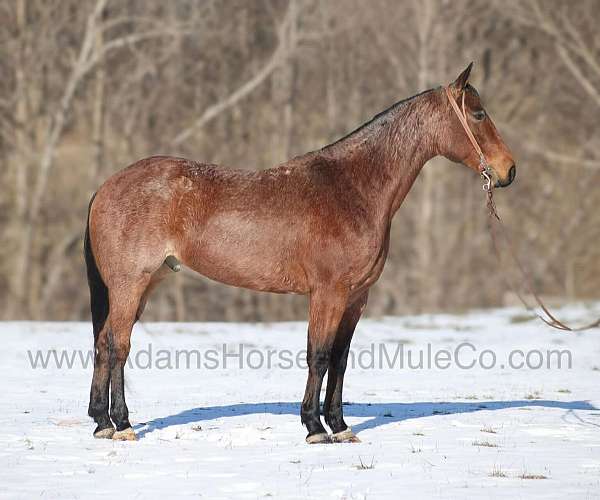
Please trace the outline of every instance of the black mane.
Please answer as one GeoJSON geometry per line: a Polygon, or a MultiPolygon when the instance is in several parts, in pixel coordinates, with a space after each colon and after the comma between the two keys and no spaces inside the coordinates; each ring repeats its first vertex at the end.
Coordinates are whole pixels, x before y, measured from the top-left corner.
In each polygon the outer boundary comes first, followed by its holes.
{"type": "Polygon", "coordinates": [[[423,95],[438,89],[439,87],[423,91],[410,97],[406,98],[395,103],[383,111],[377,114],[370,120],[364,123],[344,136],[329,144],[323,147],[323,150],[339,144],[361,133],[367,132],[370,133],[378,129],[382,126],[388,123],[390,117],[394,115],[395,112],[411,101],[423,95]]]}

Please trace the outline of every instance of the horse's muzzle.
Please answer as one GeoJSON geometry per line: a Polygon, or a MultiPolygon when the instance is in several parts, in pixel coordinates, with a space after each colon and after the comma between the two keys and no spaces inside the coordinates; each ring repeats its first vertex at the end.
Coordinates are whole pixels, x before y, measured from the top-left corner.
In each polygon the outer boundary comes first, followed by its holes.
{"type": "Polygon", "coordinates": [[[506,187],[510,185],[513,181],[516,176],[516,169],[515,165],[513,165],[509,168],[507,177],[504,180],[498,179],[495,185],[495,187],[506,187]]]}

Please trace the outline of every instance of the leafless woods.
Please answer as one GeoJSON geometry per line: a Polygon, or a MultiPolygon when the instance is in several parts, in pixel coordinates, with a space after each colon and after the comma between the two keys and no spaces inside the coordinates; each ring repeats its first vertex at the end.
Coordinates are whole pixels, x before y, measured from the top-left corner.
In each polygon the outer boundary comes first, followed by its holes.
{"type": "MultiPolygon", "coordinates": [[[[130,0],[0,0],[0,317],[4,319],[83,319],[89,314],[81,242],[89,197],[106,176],[138,159],[155,154],[172,154],[246,168],[264,168],[332,141],[400,99],[449,80],[472,59],[476,63],[473,80],[521,167],[514,187],[497,194],[497,202],[542,293],[569,299],[586,299],[600,296],[600,122],[600,12],[597,1],[467,1],[421,0],[360,2],[353,0],[238,1],[184,0],[173,2],[130,0]]],[[[472,172],[437,159],[426,166],[394,224],[390,258],[380,282],[374,288],[368,311],[374,315],[500,305],[505,291],[500,268],[491,254],[480,182],[472,172]]],[[[169,320],[269,320],[302,318],[306,307],[302,298],[261,294],[225,287],[185,272],[175,275],[150,302],[146,318],[169,320]]]]}

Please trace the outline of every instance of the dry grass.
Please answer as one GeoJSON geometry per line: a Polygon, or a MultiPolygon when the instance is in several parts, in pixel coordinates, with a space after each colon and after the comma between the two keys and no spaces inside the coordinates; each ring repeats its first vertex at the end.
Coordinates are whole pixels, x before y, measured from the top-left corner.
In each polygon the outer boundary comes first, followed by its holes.
{"type": "Polygon", "coordinates": [[[528,322],[536,318],[534,316],[527,314],[516,314],[518,315],[511,316],[510,319],[510,323],[512,324],[516,324],[528,322]]]}
{"type": "Polygon", "coordinates": [[[543,479],[547,479],[547,476],[540,474],[533,474],[524,472],[524,473],[519,476],[520,479],[536,479],[540,480],[543,479]]]}
{"type": "Polygon", "coordinates": [[[411,443],[411,453],[415,454],[416,453],[420,453],[422,452],[422,448],[420,447],[414,447],[411,443]]]}
{"type": "Polygon", "coordinates": [[[534,391],[524,396],[525,399],[528,400],[537,400],[541,399],[541,392],[539,391],[534,391]]]}
{"type": "Polygon", "coordinates": [[[365,464],[362,460],[362,459],[359,455],[359,458],[360,464],[354,465],[354,467],[358,470],[370,470],[375,468],[374,462],[374,458],[373,457],[370,464],[365,464]]]}
{"type": "Polygon", "coordinates": [[[476,440],[472,442],[472,443],[473,446],[482,447],[494,448],[498,448],[498,445],[494,443],[487,441],[482,441],[476,440]]]}
{"type": "Polygon", "coordinates": [[[500,478],[504,478],[508,477],[506,473],[502,470],[500,466],[494,466],[489,476],[492,477],[500,478]]]}
{"type": "Polygon", "coordinates": [[[497,434],[497,431],[491,427],[484,427],[480,429],[480,433],[481,432],[492,434],[497,434]]]}

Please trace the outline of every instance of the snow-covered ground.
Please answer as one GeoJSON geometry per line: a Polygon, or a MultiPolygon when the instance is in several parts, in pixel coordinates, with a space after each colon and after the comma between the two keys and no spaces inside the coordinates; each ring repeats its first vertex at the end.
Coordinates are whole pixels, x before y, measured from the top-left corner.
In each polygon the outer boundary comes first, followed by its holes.
{"type": "MultiPolygon", "coordinates": [[[[0,496],[8,498],[86,498],[110,494],[117,498],[166,498],[195,496],[209,498],[528,498],[600,498],[600,330],[581,334],[560,334],[535,321],[526,321],[519,310],[503,310],[457,315],[418,316],[361,321],[353,343],[354,366],[347,371],[344,396],[346,417],[363,443],[353,444],[306,445],[299,417],[299,401],[303,395],[306,373],[292,358],[306,346],[305,324],[144,324],[136,326],[132,341],[133,367],[126,371],[129,412],[139,438],[136,443],[92,439],[93,422],[85,416],[92,366],[83,367],[78,351],[74,366],[58,368],[51,350],[71,356],[73,350],[81,350],[85,360],[92,341],[90,325],[78,323],[1,323],[0,376],[0,496]],[[31,365],[50,352],[48,367],[31,365]],[[464,368],[481,354],[484,366],[464,368]],[[530,367],[518,368],[528,354],[530,367]]],[[[574,319],[592,316],[593,311],[581,307],[562,310],[563,315],[574,319]]]]}

